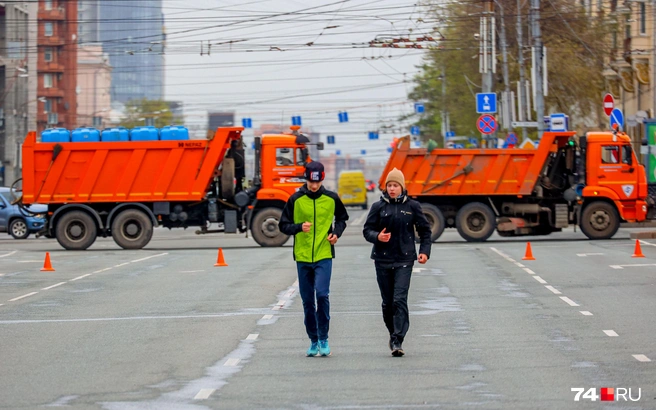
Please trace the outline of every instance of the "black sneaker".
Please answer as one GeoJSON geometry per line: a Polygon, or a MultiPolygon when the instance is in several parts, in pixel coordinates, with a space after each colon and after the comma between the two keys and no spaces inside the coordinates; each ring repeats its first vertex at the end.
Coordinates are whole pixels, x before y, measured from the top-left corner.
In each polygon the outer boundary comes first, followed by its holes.
{"type": "Polygon", "coordinates": [[[403,351],[401,343],[397,342],[393,342],[395,343],[392,343],[392,355],[395,357],[400,357],[404,355],[404,351],[403,351]]]}

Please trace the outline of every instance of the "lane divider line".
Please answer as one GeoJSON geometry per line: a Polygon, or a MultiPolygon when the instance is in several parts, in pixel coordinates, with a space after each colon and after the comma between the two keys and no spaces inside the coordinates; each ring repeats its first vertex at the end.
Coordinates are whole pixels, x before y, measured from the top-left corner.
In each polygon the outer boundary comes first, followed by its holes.
{"type": "Polygon", "coordinates": [[[262,320],[271,320],[273,317],[273,315],[264,315],[262,318],[262,320]]]}
{"type": "Polygon", "coordinates": [[[194,400],[205,400],[209,398],[216,390],[214,389],[201,389],[196,395],[194,398],[194,400]]]}
{"type": "Polygon", "coordinates": [[[613,330],[603,330],[603,331],[607,336],[612,337],[618,337],[619,335],[613,330]]]}
{"type": "Polygon", "coordinates": [[[153,255],[147,257],[131,261],[130,263],[134,263],[144,261],[153,258],[168,255],[168,253],[163,253],[159,254],[153,255]]]}
{"type": "Polygon", "coordinates": [[[78,280],[89,276],[93,274],[90,273],[88,274],[86,274],[75,278],[70,280],[70,282],[76,281],[78,280]]]}
{"type": "Polygon", "coordinates": [[[528,268],[524,268],[524,271],[532,275],[533,275],[537,274],[535,272],[528,268]]]}
{"type": "Polygon", "coordinates": [[[559,298],[571,306],[575,307],[579,306],[581,306],[569,298],[565,296],[562,296],[559,298]]]}
{"type": "Polygon", "coordinates": [[[10,256],[16,253],[17,253],[16,249],[15,251],[13,251],[9,253],[2,255],[0,255],[0,258],[2,258],[10,256]]]}
{"type": "Polygon", "coordinates": [[[259,335],[260,334],[249,334],[246,339],[247,340],[257,340],[257,339],[259,335]]]}
{"type": "Polygon", "coordinates": [[[241,361],[241,359],[237,358],[229,358],[224,364],[225,367],[233,367],[238,365],[241,361]]]}
{"type": "Polygon", "coordinates": [[[587,311],[580,311],[581,314],[585,316],[593,316],[593,314],[591,312],[587,311]]]}
{"type": "Polygon", "coordinates": [[[68,282],[61,282],[59,283],[58,283],[54,285],[52,285],[42,289],[43,290],[48,290],[62,285],[68,282]]]}
{"type": "Polygon", "coordinates": [[[9,302],[12,302],[17,301],[24,298],[37,294],[38,292],[35,291],[35,292],[28,293],[28,294],[17,297],[9,300],[9,302]]]}
{"type": "Polygon", "coordinates": [[[633,355],[632,355],[635,359],[641,362],[651,362],[651,359],[650,359],[646,356],[643,354],[635,354],[633,355]]]}
{"type": "Polygon", "coordinates": [[[553,293],[557,295],[559,295],[563,293],[561,292],[550,285],[546,285],[545,287],[553,293]]]}
{"type": "Polygon", "coordinates": [[[537,281],[542,284],[547,284],[547,282],[539,276],[533,276],[533,278],[537,281]]]}

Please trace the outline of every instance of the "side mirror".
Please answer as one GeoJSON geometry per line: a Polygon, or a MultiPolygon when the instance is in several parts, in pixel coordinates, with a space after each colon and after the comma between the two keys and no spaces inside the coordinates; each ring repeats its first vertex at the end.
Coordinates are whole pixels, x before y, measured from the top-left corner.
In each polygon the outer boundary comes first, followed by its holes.
{"type": "Polygon", "coordinates": [[[647,138],[643,138],[641,141],[641,145],[644,146],[648,146],[648,140],[647,138]]]}
{"type": "Polygon", "coordinates": [[[319,142],[318,144],[317,142],[317,149],[320,150],[324,150],[324,144],[323,142],[319,142]]]}

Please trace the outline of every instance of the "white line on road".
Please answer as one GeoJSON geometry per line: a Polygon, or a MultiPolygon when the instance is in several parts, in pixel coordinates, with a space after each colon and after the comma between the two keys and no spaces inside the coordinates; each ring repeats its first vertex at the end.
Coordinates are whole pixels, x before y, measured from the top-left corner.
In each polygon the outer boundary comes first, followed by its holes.
{"type": "Polygon", "coordinates": [[[75,278],[70,280],[72,283],[72,281],[76,281],[83,278],[87,277],[91,275],[91,273],[87,274],[86,274],[75,278]]]}
{"type": "Polygon", "coordinates": [[[194,400],[204,400],[209,398],[216,390],[214,389],[201,389],[194,398],[194,400]]]}
{"type": "Polygon", "coordinates": [[[260,334],[249,334],[246,339],[247,340],[257,340],[257,339],[259,335],[260,334]]]}
{"type": "Polygon", "coordinates": [[[154,255],[139,259],[131,261],[131,263],[139,262],[147,260],[153,258],[161,256],[168,255],[168,253],[160,253],[162,254],[158,254],[154,255]]]}
{"type": "Polygon", "coordinates": [[[525,265],[522,264],[518,262],[514,263],[519,267],[521,268],[525,268],[525,265]]]}
{"type": "Polygon", "coordinates": [[[656,264],[628,264],[626,265],[609,265],[611,268],[616,269],[623,269],[626,267],[641,267],[656,266],[656,264]]]}
{"type": "Polygon", "coordinates": [[[652,246],[656,246],[656,244],[651,243],[643,240],[640,240],[640,243],[645,245],[652,246]]]}
{"type": "Polygon", "coordinates": [[[193,273],[206,272],[203,270],[195,270],[191,271],[181,271],[181,273],[193,273]]]}
{"type": "Polygon", "coordinates": [[[638,354],[636,355],[632,355],[635,359],[641,362],[651,362],[651,360],[646,356],[642,354],[638,354]]]}
{"type": "Polygon", "coordinates": [[[124,262],[126,263],[122,263],[114,266],[115,268],[124,266],[129,265],[130,262],[124,262]]]}
{"type": "Polygon", "coordinates": [[[550,285],[546,285],[545,287],[552,292],[557,295],[562,294],[561,292],[556,289],[552,286],[550,285]]]}
{"type": "Polygon", "coordinates": [[[559,298],[571,306],[573,306],[575,307],[580,305],[578,304],[569,298],[564,296],[562,296],[559,298]]]}
{"type": "Polygon", "coordinates": [[[67,282],[62,282],[58,283],[42,289],[43,290],[48,290],[62,285],[66,283],[67,282]]]}
{"type": "Polygon", "coordinates": [[[593,316],[593,314],[591,312],[587,311],[580,311],[581,314],[585,316],[593,316]]]}
{"type": "Polygon", "coordinates": [[[612,337],[618,337],[618,334],[613,330],[603,330],[603,331],[607,336],[612,337]]]}
{"type": "Polygon", "coordinates": [[[533,276],[533,278],[537,281],[542,284],[547,284],[547,282],[539,276],[533,276]]]}
{"type": "Polygon", "coordinates": [[[241,359],[237,358],[229,358],[224,364],[224,366],[228,367],[232,367],[236,366],[240,363],[241,359]]]}
{"type": "Polygon", "coordinates": [[[40,263],[43,261],[39,260],[25,260],[21,261],[17,261],[17,263],[40,263]]]}
{"type": "Polygon", "coordinates": [[[279,300],[277,304],[271,309],[274,310],[279,310],[284,307],[285,303],[285,301],[283,300],[279,300]]]}
{"type": "Polygon", "coordinates": [[[580,253],[582,254],[577,254],[577,256],[582,257],[593,256],[597,256],[604,255],[604,253],[580,253]]]}
{"type": "Polygon", "coordinates": [[[13,255],[14,254],[18,252],[16,251],[12,251],[12,252],[2,255],[0,255],[0,259],[1,258],[13,255]]]}
{"type": "Polygon", "coordinates": [[[533,275],[537,274],[535,272],[528,268],[524,268],[524,271],[532,275],[533,275]]]}
{"type": "Polygon", "coordinates": [[[20,296],[9,300],[9,302],[17,301],[18,300],[34,295],[38,293],[39,292],[32,292],[25,295],[20,296]]]}
{"type": "Polygon", "coordinates": [[[262,318],[262,320],[271,320],[273,317],[273,315],[264,315],[262,318]]]}

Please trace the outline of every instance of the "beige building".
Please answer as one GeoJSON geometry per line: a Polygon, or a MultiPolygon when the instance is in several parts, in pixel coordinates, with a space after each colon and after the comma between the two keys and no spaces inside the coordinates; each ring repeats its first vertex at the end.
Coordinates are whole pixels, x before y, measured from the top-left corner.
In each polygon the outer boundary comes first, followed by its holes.
{"type": "Polygon", "coordinates": [[[77,101],[78,106],[77,113],[78,118],[77,125],[80,127],[93,127],[101,129],[109,126],[108,121],[111,109],[111,73],[112,69],[109,63],[109,58],[103,51],[101,45],[86,45],[78,48],[78,56],[77,101]]]}

